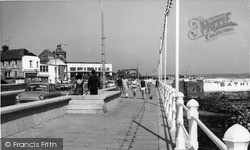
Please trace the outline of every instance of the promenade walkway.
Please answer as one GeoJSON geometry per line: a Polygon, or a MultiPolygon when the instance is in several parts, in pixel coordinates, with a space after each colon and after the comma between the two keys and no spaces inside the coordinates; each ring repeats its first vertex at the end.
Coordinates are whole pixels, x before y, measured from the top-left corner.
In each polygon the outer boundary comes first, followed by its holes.
{"type": "Polygon", "coordinates": [[[163,128],[168,126],[163,121],[165,118],[161,110],[161,105],[157,94],[157,90],[153,89],[152,93],[153,99],[149,99],[145,100],[141,99],[141,94],[139,90],[137,93],[139,99],[133,99],[132,97],[126,98],[122,98],[122,103],[110,111],[104,114],[84,115],[73,115],[69,114],[34,127],[30,129],[11,136],[10,138],[63,138],[64,150],[117,150],[115,149],[124,150],[156,150],[161,149],[168,150],[172,150],[174,145],[171,140],[171,137],[168,130],[163,128]]]}

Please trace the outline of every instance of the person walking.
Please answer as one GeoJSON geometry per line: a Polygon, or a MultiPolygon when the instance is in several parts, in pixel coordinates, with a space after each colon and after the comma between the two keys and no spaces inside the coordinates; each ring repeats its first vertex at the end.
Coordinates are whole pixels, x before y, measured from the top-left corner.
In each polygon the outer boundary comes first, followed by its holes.
{"type": "Polygon", "coordinates": [[[145,93],[146,87],[146,83],[143,77],[142,76],[140,83],[140,88],[143,100],[144,99],[145,101],[145,93]]]}
{"type": "Polygon", "coordinates": [[[117,83],[116,83],[119,90],[119,92],[120,90],[122,94],[123,91],[122,78],[119,76],[117,80],[117,83]]]}
{"type": "Polygon", "coordinates": [[[151,76],[149,79],[148,77],[147,84],[147,89],[149,95],[151,93],[151,89],[152,81],[151,76]]]}
{"type": "Polygon", "coordinates": [[[123,94],[125,98],[128,98],[128,79],[124,76],[122,80],[123,92],[123,94]]]}
{"type": "Polygon", "coordinates": [[[136,99],[137,98],[136,95],[136,91],[138,83],[137,82],[135,78],[136,77],[134,77],[131,83],[131,89],[133,93],[133,97],[136,99]]]}
{"type": "Polygon", "coordinates": [[[78,75],[76,77],[77,80],[76,80],[73,85],[74,87],[73,86],[74,90],[74,95],[83,95],[83,87],[84,83],[81,79],[81,77],[82,76],[78,75]]]}
{"type": "Polygon", "coordinates": [[[96,74],[96,71],[94,70],[92,70],[91,74],[93,74],[89,76],[88,81],[88,88],[90,92],[90,95],[97,95],[98,93],[98,87],[100,87],[100,82],[99,78],[96,74]]]}
{"type": "Polygon", "coordinates": [[[159,86],[159,81],[157,77],[155,87],[158,88],[159,86]]]}

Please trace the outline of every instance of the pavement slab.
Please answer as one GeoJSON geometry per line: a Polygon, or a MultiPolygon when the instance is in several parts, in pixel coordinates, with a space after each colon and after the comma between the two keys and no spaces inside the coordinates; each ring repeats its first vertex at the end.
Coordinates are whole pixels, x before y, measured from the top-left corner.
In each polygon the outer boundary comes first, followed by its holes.
{"type": "MultiPolygon", "coordinates": [[[[169,132],[163,132],[162,119],[162,115],[160,107],[159,99],[157,95],[157,90],[153,89],[151,96],[153,96],[152,100],[148,99],[144,100],[141,98],[140,91],[137,92],[137,99],[129,98],[122,98],[122,103],[104,114],[67,114],[62,117],[46,122],[22,132],[10,136],[10,138],[63,138],[64,150],[136,150],[157,150],[162,149],[171,150],[173,146],[168,146],[167,142],[171,144],[171,140],[166,138],[170,136],[165,134],[169,132]]],[[[130,89],[128,94],[132,95],[130,89]]]]}

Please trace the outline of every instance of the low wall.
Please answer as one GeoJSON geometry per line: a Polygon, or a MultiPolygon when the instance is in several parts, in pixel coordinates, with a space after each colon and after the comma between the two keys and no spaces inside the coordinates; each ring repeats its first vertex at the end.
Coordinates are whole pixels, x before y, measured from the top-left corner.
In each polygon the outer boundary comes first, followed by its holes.
{"type": "Polygon", "coordinates": [[[58,97],[41,101],[37,101],[28,103],[23,103],[21,104],[4,107],[1,108],[1,133],[0,137],[4,138],[25,130],[42,123],[62,116],[69,112],[70,112],[70,108],[72,104],[76,107],[75,110],[70,113],[77,113],[81,112],[88,113],[103,113],[109,110],[113,107],[120,103],[121,103],[120,95],[121,95],[120,91],[112,91],[116,88],[108,88],[99,91],[99,95],[74,96],[66,96],[58,97]],[[80,110],[77,107],[81,108],[80,110]],[[81,110],[83,108],[85,110],[81,110]]]}
{"type": "Polygon", "coordinates": [[[24,83],[20,84],[2,84],[1,87],[1,92],[6,91],[12,91],[25,89],[25,87],[26,87],[28,83],[24,83]]]}
{"type": "Polygon", "coordinates": [[[46,100],[20,104],[1,108],[1,137],[7,137],[16,133],[23,131],[41,123],[50,120],[57,118],[66,114],[67,108],[67,106],[71,98],[68,96],[61,96],[63,97],[59,97],[46,100]]]}
{"type": "Polygon", "coordinates": [[[120,99],[121,93],[120,91],[104,91],[99,94],[101,95],[87,95],[75,96],[71,96],[71,100],[69,103],[67,111],[68,114],[93,114],[104,113],[120,103],[121,103],[121,97],[120,99]]]}

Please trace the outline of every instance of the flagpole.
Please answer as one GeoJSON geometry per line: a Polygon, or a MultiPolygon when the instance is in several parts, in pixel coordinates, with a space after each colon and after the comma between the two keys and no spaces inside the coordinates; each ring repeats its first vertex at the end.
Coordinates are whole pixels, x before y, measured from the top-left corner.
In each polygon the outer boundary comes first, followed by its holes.
{"type": "Polygon", "coordinates": [[[162,75],[162,47],[163,39],[164,38],[160,37],[160,43],[159,56],[160,57],[159,60],[159,66],[158,70],[159,74],[158,76],[158,80],[161,81],[162,75]]]}
{"type": "Polygon", "coordinates": [[[175,62],[176,66],[175,79],[176,97],[177,95],[178,97],[179,89],[179,0],[176,0],[176,42],[175,40],[176,44],[176,64],[175,62]]]}
{"type": "Polygon", "coordinates": [[[162,48],[163,44],[164,40],[163,42],[164,38],[162,38],[161,41],[161,47],[160,60],[160,68],[161,72],[160,75],[160,79],[162,82],[163,72],[163,49],[162,51],[163,47],[162,48]]]}
{"type": "Polygon", "coordinates": [[[166,72],[167,64],[167,15],[164,16],[166,17],[165,20],[166,20],[165,24],[165,28],[163,29],[165,29],[164,33],[165,32],[164,34],[165,38],[164,36],[164,41],[165,45],[164,43],[165,47],[164,60],[164,81],[166,84],[166,78],[167,74],[166,76],[167,70],[166,72]]]}
{"type": "Polygon", "coordinates": [[[105,86],[105,46],[104,39],[105,41],[104,30],[104,21],[103,6],[103,0],[101,0],[101,35],[102,33],[101,38],[102,44],[101,42],[102,46],[102,87],[104,90],[105,86]]]}

